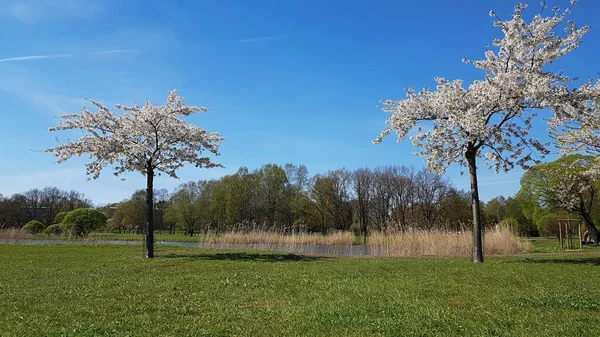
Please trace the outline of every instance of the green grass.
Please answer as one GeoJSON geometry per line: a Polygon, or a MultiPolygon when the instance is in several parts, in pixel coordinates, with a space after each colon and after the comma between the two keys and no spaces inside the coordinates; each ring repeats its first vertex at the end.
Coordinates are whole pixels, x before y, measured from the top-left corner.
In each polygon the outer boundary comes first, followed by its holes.
{"type": "MultiPolygon", "coordinates": [[[[535,238],[523,239],[531,241],[533,246],[529,253],[560,253],[560,246],[558,238],[554,237],[533,237],[535,238]]],[[[584,245],[583,248],[584,251],[596,251],[600,252],[600,247],[595,245],[584,245]]],[[[579,242],[576,236],[573,240],[574,249],[579,251],[579,242]]],[[[566,240],[563,244],[564,249],[566,249],[566,240]]]]}
{"type": "Polygon", "coordinates": [[[528,252],[533,253],[556,253],[560,252],[560,247],[558,239],[549,237],[548,238],[544,237],[533,237],[535,238],[525,239],[532,242],[533,248],[528,252]]]}
{"type": "Polygon", "coordinates": [[[594,250],[556,254],[532,254],[516,257],[490,258],[482,265],[474,265],[467,259],[433,258],[384,258],[316,257],[271,253],[251,253],[158,247],[158,257],[153,260],[144,259],[141,247],[119,246],[34,246],[0,245],[0,336],[233,336],[380,336],[462,336],[575,336],[600,334],[600,251],[594,250]]]}

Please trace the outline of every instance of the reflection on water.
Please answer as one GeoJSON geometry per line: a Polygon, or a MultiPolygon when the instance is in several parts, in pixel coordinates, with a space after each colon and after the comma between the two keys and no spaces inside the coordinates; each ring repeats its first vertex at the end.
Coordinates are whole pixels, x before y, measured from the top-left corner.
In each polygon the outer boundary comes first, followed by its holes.
{"type": "Polygon", "coordinates": [[[206,248],[227,249],[257,250],[280,251],[294,253],[314,254],[333,255],[370,255],[371,252],[368,246],[347,246],[325,245],[293,244],[224,244],[202,243],[197,245],[200,247],[206,248]]]}
{"type": "MultiPolygon", "coordinates": [[[[229,244],[207,243],[183,242],[177,242],[157,241],[155,244],[160,245],[180,247],[196,247],[214,249],[256,250],[269,251],[277,251],[295,253],[311,254],[330,255],[370,255],[374,252],[367,246],[345,246],[323,245],[295,244],[229,244]]],[[[0,244],[39,245],[142,245],[145,243],[141,241],[96,240],[81,241],[73,240],[12,240],[0,239],[0,244]]]]}

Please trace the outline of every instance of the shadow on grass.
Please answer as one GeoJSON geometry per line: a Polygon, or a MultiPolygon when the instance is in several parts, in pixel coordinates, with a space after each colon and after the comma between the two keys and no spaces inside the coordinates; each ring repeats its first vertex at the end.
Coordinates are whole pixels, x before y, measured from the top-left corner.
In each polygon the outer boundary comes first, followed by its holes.
{"type": "Polygon", "coordinates": [[[304,255],[290,254],[279,254],[249,253],[240,252],[242,253],[215,253],[193,254],[170,254],[161,256],[161,258],[182,258],[196,260],[221,260],[244,261],[277,262],[306,262],[322,260],[327,260],[327,257],[308,256],[304,255]]]}
{"type": "Polygon", "coordinates": [[[532,258],[526,258],[523,260],[517,262],[521,263],[525,263],[546,264],[562,264],[583,265],[589,265],[600,266],[600,258],[538,258],[540,259],[532,258]]]}

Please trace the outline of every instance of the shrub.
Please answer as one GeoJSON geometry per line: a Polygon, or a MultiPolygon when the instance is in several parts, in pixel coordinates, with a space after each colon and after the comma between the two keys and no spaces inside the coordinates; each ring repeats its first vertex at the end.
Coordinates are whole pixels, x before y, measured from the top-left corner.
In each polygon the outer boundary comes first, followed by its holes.
{"type": "Polygon", "coordinates": [[[72,235],[79,236],[87,236],[91,231],[99,229],[106,224],[107,218],[103,213],[95,209],[83,208],[79,208],[68,213],[64,218],[62,224],[64,230],[68,230],[72,235]]]}
{"type": "Polygon", "coordinates": [[[362,229],[359,223],[353,222],[350,228],[351,232],[356,236],[360,236],[362,233],[361,234],[362,229]]]}
{"type": "Polygon", "coordinates": [[[532,223],[526,219],[520,219],[520,221],[514,218],[506,218],[498,223],[499,228],[509,230],[515,234],[521,236],[525,236],[529,237],[534,236],[539,236],[538,231],[536,227],[532,223]]]}
{"type": "Polygon", "coordinates": [[[43,232],[45,228],[44,224],[39,221],[35,220],[32,220],[22,227],[23,230],[30,234],[37,234],[43,232]]]}
{"type": "Polygon", "coordinates": [[[62,235],[64,230],[62,224],[55,224],[48,227],[44,230],[44,233],[48,235],[62,235]]]}
{"type": "Polygon", "coordinates": [[[541,217],[537,222],[538,230],[541,236],[554,236],[558,237],[559,235],[558,220],[566,218],[566,216],[558,214],[548,214],[541,217]]]}
{"type": "Polygon", "coordinates": [[[516,219],[512,218],[506,218],[499,222],[498,226],[502,229],[509,230],[515,234],[519,234],[519,223],[516,219]]]}
{"type": "Polygon", "coordinates": [[[55,224],[59,224],[62,223],[65,217],[69,212],[60,212],[55,216],[54,221],[55,224]]]}

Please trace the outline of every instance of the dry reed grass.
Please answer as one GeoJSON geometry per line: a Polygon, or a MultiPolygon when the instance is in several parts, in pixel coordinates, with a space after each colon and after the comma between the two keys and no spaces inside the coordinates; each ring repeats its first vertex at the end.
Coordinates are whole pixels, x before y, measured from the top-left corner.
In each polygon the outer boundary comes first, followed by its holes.
{"type": "MultiPolygon", "coordinates": [[[[421,230],[408,230],[385,234],[381,232],[372,232],[368,239],[368,255],[375,256],[402,257],[434,256],[457,257],[467,257],[471,255],[472,244],[470,232],[462,232],[458,233],[440,230],[425,231],[421,230]]],[[[301,251],[312,246],[353,246],[357,241],[352,232],[346,231],[338,231],[328,235],[300,233],[285,234],[264,230],[255,230],[251,231],[234,231],[220,234],[212,233],[206,233],[201,239],[204,244],[219,246],[252,245],[261,250],[278,250],[301,251]]],[[[507,229],[486,230],[484,241],[485,255],[512,255],[532,248],[530,241],[524,241],[507,229]]],[[[31,239],[31,235],[19,229],[2,229],[0,233],[0,240],[6,242],[31,239]]],[[[310,252],[310,248],[305,251],[310,252]]]]}
{"type": "MultiPolygon", "coordinates": [[[[384,256],[406,256],[410,257],[425,256],[464,257],[471,255],[472,249],[472,239],[471,232],[465,232],[455,233],[447,231],[434,230],[430,231],[414,230],[398,232],[387,234],[375,232],[370,236],[368,243],[371,250],[371,255],[384,256]]],[[[486,255],[512,255],[527,250],[531,249],[531,243],[522,241],[517,235],[505,229],[487,231],[484,240],[484,251],[486,255]]]]}
{"type": "Polygon", "coordinates": [[[508,229],[499,229],[486,232],[484,248],[486,255],[503,255],[516,254],[523,251],[527,251],[532,249],[532,242],[528,241],[522,240],[508,229]]]}
{"type": "MultiPolygon", "coordinates": [[[[472,238],[470,232],[455,232],[440,230],[409,230],[388,233],[372,232],[367,243],[368,255],[375,256],[402,257],[434,256],[455,257],[467,257],[471,255],[472,249],[472,238]]],[[[285,234],[269,231],[254,230],[252,231],[236,231],[219,234],[209,233],[204,236],[203,243],[208,244],[229,246],[234,245],[252,245],[261,250],[278,250],[303,251],[303,247],[320,245],[333,246],[351,246],[357,243],[355,236],[350,232],[339,231],[328,235],[314,234],[285,234]]],[[[487,230],[484,240],[485,255],[511,255],[531,249],[531,242],[524,241],[507,229],[487,230]]]]}
{"type": "Polygon", "coordinates": [[[18,228],[9,228],[7,229],[0,229],[0,240],[5,241],[10,241],[23,240],[31,238],[31,235],[18,228]]]}
{"type": "Polygon", "coordinates": [[[249,244],[272,245],[350,245],[354,244],[355,238],[351,232],[338,231],[328,235],[300,233],[286,234],[281,234],[276,232],[264,231],[252,231],[248,232],[242,231],[234,231],[221,234],[213,234],[209,233],[205,235],[203,242],[219,244],[249,244]]]}

